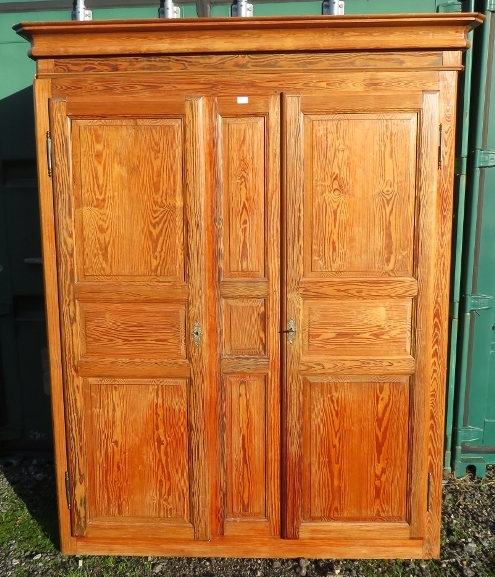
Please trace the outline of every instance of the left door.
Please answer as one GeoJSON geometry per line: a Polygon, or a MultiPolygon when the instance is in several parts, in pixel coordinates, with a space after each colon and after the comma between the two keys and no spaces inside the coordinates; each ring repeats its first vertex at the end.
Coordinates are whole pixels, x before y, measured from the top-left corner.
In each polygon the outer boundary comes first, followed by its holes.
{"type": "Polygon", "coordinates": [[[209,539],[208,513],[210,502],[207,429],[208,335],[204,291],[206,270],[205,199],[205,173],[201,152],[204,148],[204,99],[195,97],[133,102],[50,99],[50,124],[53,147],[54,202],[67,427],[72,535],[99,538],[209,539]]]}

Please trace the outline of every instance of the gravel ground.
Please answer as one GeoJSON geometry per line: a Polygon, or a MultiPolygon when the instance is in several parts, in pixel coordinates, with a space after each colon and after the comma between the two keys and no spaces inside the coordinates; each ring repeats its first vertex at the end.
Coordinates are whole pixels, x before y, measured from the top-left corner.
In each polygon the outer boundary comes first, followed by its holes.
{"type": "Polygon", "coordinates": [[[180,577],[205,576],[245,577],[334,576],[363,577],[379,575],[390,577],[438,576],[495,577],[495,467],[489,467],[486,478],[473,480],[469,478],[445,481],[444,490],[442,538],[442,555],[439,561],[415,561],[405,560],[381,561],[254,559],[223,559],[128,557],[65,557],[57,551],[56,502],[52,461],[44,459],[24,459],[19,462],[6,461],[0,467],[0,577],[27,577],[31,576],[54,577],[152,577],[157,576],[180,577]]]}

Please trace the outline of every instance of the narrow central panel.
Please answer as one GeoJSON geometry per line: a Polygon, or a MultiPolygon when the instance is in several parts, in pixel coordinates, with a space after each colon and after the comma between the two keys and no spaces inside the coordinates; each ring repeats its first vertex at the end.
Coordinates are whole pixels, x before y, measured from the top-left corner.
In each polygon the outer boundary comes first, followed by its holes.
{"type": "Polygon", "coordinates": [[[225,501],[226,505],[224,531],[228,535],[277,535],[279,514],[278,445],[279,432],[278,385],[278,313],[279,243],[278,223],[279,199],[279,99],[275,97],[247,97],[238,99],[234,96],[218,98],[221,168],[220,197],[219,201],[222,224],[219,241],[219,301],[221,325],[221,363],[223,391],[225,402],[225,501]]]}

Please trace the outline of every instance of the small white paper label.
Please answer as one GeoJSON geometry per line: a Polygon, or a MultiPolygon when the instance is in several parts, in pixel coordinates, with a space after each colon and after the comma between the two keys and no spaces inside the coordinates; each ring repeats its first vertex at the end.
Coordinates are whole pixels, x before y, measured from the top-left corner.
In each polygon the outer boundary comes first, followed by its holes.
{"type": "Polygon", "coordinates": [[[249,97],[247,96],[238,96],[237,99],[237,103],[240,104],[248,104],[249,102],[249,97]]]}

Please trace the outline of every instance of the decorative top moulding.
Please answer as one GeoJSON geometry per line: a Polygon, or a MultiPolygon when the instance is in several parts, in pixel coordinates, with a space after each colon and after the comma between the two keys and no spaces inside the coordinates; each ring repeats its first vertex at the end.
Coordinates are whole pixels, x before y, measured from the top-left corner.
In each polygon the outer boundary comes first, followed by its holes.
{"type": "Polygon", "coordinates": [[[403,14],[381,15],[255,18],[244,19],[224,18],[165,20],[113,20],[80,22],[74,21],[21,23],[12,28],[31,43],[30,57],[34,59],[59,57],[161,54],[279,52],[320,51],[443,50],[462,50],[470,46],[466,33],[483,22],[484,15],[477,13],[445,13],[439,14],[403,14]]]}

